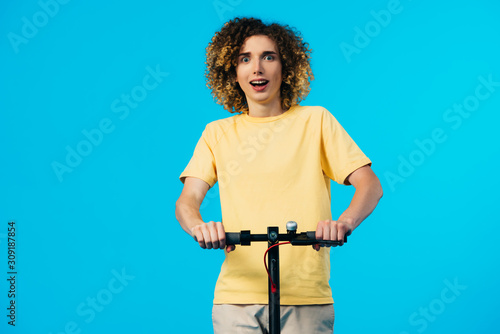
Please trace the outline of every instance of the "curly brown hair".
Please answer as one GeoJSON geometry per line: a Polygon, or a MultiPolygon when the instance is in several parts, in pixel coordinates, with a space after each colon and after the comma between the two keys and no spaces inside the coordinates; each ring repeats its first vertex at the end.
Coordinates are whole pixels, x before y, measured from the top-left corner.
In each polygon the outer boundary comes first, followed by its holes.
{"type": "Polygon", "coordinates": [[[282,82],[280,90],[281,104],[282,109],[286,110],[302,101],[308,94],[310,90],[310,81],[314,79],[310,64],[310,55],[311,51],[308,44],[304,42],[300,33],[287,25],[282,25],[275,23],[265,25],[260,19],[252,18],[236,18],[226,23],[220,31],[216,32],[206,49],[206,69],[205,74],[208,87],[212,90],[212,94],[217,103],[223,105],[225,109],[232,113],[248,113],[248,106],[245,94],[236,81],[236,74],[237,58],[241,47],[247,38],[256,35],[265,35],[275,42],[277,46],[282,66],[282,82]]]}

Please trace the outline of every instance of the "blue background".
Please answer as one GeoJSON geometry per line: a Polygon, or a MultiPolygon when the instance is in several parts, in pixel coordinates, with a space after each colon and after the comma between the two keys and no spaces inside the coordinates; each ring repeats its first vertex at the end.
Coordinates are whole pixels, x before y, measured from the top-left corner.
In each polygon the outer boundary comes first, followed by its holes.
{"type": "MultiPolygon", "coordinates": [[[[370,158],[386,192],[375,212],[355,232],[346,246],[332,250],[332,282],[336,313],[336,333],[497,333],[499,325],[499,262],[500,221],[497,211],[499,180],[495,173],[499,162],[498,128],[500,105],[500,78],[499,3],[494,1],[431,1],[427,0],[324,2],[224,0],[216,1],[72,1],[62,4],[49,0],[33,1],[3,1],[0,5],[0,151],[1,163],[0,186],[0,333],[211,333],[211,306],[214,286],[223,256],[222,251],[201,250],[181,229],[173,214],[182,185],[177,178],[187,163],[205,124],[230,115],[210,97],[203,74],[205,46],[225,21],[235,16],[253,16],[297,27],[313,50],[312,67],[316,78],[304,105],[322,105],[331,111],[370,158]],[[7,222],[16,221],[16,328],[7,325],[7,222]],[[470,111],[461,116],[453,110],[453,105],[465,104],[470,111]],[[79,149],[83,156],[68,158],[69,152],[79,149]],[[92,145],[84,133],[94,134],[92,145]],[[126,104],[126,94],[137,100],[126,104]],[[149,72],[159,72],[155,79],[149,72]]],[[[348,205],[354,189],[333,184],[332,199],[333,216],[338,216],[348,205]]],[[[217,186],[210,191],[201,209],[206,220],[220,220],[217,186]]]]}

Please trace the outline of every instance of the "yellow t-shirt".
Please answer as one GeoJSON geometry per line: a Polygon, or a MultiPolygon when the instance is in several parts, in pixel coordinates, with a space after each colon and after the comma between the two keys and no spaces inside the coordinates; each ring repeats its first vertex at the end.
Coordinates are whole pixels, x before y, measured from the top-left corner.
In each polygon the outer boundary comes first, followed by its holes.
{"type": "MultiPolygon", "coordinates": [[[[204,180],[211,186],[219,182],[222,219],[226,232],[238,232],[249,229],[253,233],[267,233],[267,226],[279,226],[281,233],[286,233],[286,222],[292,220],[298,223],[298,232],[315,231],[318,221],[331,219],[330,179],[342,184],[350,173],[363,166],[371,163],[329,111],[322,107],[302,106],[297,105],[279,116],[259,118],[241,114],[213,122],[207,125],[196,147],[192,158],[180,178],[195,177],[204,180]]],[[[322,248],[318,253],[310,246],[281,245],[280,250],[281,305],[333,304],[329,282],[330,274],[330,248],[322,248]]],[[[263,262],[267,242],[256,242],[248,246],[237,246],[236,250],[226,255],[215,289],[214,304],[268,304],[268,279],[263,262]]]]}

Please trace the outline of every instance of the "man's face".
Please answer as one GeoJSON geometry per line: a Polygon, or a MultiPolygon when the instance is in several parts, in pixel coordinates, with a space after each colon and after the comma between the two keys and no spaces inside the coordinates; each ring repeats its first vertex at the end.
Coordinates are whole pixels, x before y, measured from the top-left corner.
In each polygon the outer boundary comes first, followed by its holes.
{"type": "Polygon", "coordinates": [[[273,106],[276,103],[281,104],[280,95],[280,89],[282,81],[282,66],[277,47],[275,42],[268,37],[263,35],[256,35],[250,37],[245,40],[240,50],[238,58],[238,64],[236,68],[237,81],[245,94],[250,109],[257,104],[273,106]]]}

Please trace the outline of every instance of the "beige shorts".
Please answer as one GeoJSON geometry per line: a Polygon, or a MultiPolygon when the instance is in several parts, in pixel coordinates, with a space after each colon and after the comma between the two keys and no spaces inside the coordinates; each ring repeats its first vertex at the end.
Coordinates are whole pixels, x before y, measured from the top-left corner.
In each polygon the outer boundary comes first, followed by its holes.
{"type": "MultiPolygon", "coordinates": [[[[214,304],[212,312],[212,316],[214,331],[215,334],[245,334],[249,333],[256,334],[267,334],[269,330],[268,321],[269,310],[267,305],[244,305],[222,304],[214,304]]],[[[281,322],[281,334],[312,334],[333,333],[334,319],[334,311],[333,304],[327,304],[323,305],[280,306],[281,322]]]]}

